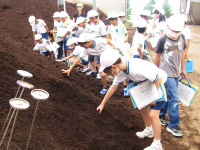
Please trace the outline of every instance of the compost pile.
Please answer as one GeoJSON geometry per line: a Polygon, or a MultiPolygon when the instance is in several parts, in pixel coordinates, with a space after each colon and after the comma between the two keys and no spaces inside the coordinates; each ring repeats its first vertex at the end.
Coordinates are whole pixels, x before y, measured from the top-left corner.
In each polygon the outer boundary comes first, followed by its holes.
{"type": "MultiPolygon", "coordinates": [[[[6,117],[10,108],[8,101],[14,97],[18,87],[16,81],[23,78],[17,74],[17,70],[24,70],[33,74],[33,78],[28,79],[24,78],[25,81],[34,85],[36,89],[42,89],[47,90],[50,96],[48,100],[40,102],[33,130],[29,149],[38,150],[44,149],[49,150],[61,149],[70,150],[80,149],[87,150],[115,150],[119,149],[127,150],[131,149],[140,150],[150,145],[153,139],[140,139],[134,134],[144,128],[144,123],[138,110],[132,108],[132,104],[129,98],[124,98],[121,84],[118,90],[108,103],[101,115],[96,111],[96,107],[99,105],[103,98],[99,93],[102,87],[101,81],[91,77],[87,77],[84,73],[73,71],[69,78],[61,73],[61,68],[68,68],[66,66],[32,51],[33,47],[33,40],[31,28],[28,21],[28,16],[33,15],[44,20],[49,28],[52,29],[53,23],[52,14],[58,10],[56,0],[47,0],[43,1],[39,0],[1,0],[0,3],[0,70],[0,127],[2,127],[6,117]]],[[[22,98],[29,102],[30,106],[27,110],[19,111],[18,117],[10,145],[10,149],[25,149],[36,105],[36,100],[31,97],[30,90],[25,89],[22,98]]],[[[67,3],[67,11],[71,17],[76,10],[75,5],[67,3]]],[[[6,149],[10,128],[1,148],[6,149]]],[[[86,11],[92,7],[86,6],[86,11]]]]}

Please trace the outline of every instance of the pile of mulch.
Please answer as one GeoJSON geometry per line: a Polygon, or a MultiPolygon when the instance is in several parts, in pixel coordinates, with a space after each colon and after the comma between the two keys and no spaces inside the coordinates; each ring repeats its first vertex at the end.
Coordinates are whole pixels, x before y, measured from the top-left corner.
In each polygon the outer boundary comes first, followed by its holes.
{"type": "MultiPolygon", "coordinates": [[[[33,74],[33,78],[28,79],[24,79],[27,83],[33,84],[36,89],[42,89],[47,90],[50,96],[48,100],[40,102],[33,130],[29,149],[34,150],[62,150],[60,149],[70,150],[140,150],[151,144],[152,139],[140,139],[136,137],[135,133],[143,129],[144,124],[139,111],[133,108],[130,99],[123,97],[123,88],[121,84],[119,88],[108,103],[101,115],[95,109],[99,105],[103,98],[99,93],[102,88],[101,81],[95,78],[89,77],[82,73],[75,71],[72,72],[70,78],[61,73],[62,68],[68,67],[51,59],[32,51],[33,43],[31,28],[28,21],[29,15],[34,15],[38,18],[44,19],[51,30],[53,26],[52,14],[58,9],[56,0],[47,0],[43,1],[39,0],[0,0],[0,30],[1,34],[0,39],[0,108],[0,125],[1,129],[10,108],[8,100],[13,99],[18,88],[16,81],[23,78],[17,74],[17,70],[25,70],[33,74]]],[[[31,97],[30,90],[26,89],[21,97],[29,102],[30,106],[27,110],[19,111],[19,115],[16,124],[10,146],[11,150],[25,149],[37,101],[31,97]]],[[[76,10],[75,5],[67,3],[67,11],[71,16],[76,10]]],[[[10,128],[1,148],[5,150],[7,144],[10,131],[10,128]]],[[[176,145],[170,147],[176,148],[176,145]]],[[[88,6],[84,8],[92,8],[88,6]]]]}

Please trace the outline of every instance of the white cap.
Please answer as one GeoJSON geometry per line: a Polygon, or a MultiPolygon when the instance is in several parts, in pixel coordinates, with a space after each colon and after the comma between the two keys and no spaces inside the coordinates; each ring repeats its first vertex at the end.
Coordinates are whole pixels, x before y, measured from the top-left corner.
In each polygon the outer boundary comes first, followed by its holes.
{"type": "Polygon", "coordinates": [[[77,42],[78,38],[74,37],[70,38],[69,38],[66,45],[69,46],[75,43],[77,44],[77,42]]]}
{"type": "Polygon", "coordinates": [[[116,12],[113,12],[109,13],[107,18],[105,19],[118,18],[118,16],[116,12]]]}
{"type": "Polygon", "coordinates": [[[174,31],[182,31],[182,30],[184,27],[184,19],[182,15],[176,14],[172,16],[167,20],[167,24],[170,29],[174,31]]]}
{"type": "Polygon", "coordinates": [[[84,7],[82,3],[78,3],[76,6],[76,7],[80,7],[84,8],[84,7]]]}
{"type": "Polygon", "coordinates": [[[87,17],[92,18],[90,17],[95,17],[99,15],[97,11],[93,10],[91,10],[87,13],[87,17]]]}
{"type": "Polygon", "coordinates": [[[28,20],[29,20],[29,22],[31,25],[35,23],[35,16],[31,15],[28,20]]]}
{"type": "Polygon", "coordinates": [[[78,42],[83,43],[89,41],[93,39],[92,35],[89,33],[83,33],[79,36],[78,41],[78,42]]]}
{"type": "Polygon", "coordinates": [[[146,16],[151,16],[151,11],[149,10],[143,10],[141,14],[141,15],[146,16]]]}
{"type": "Polygon", "coordinates": [[[100,57],[100,66],[101,64],[99,71],[100,72],[101,72],[106,68],[113,65],[119,58],[120,57],[119,52],[113,49],[114,50],[108,50],[104,51],[100,57]]]}
{"type": "Polygon", "coordinates": [[[136,27],[137,26],[139,28],[145,28],[147,25],[147,21],[143,19],[140,19],[137,23],[136,27]]]}
{"type": "Polygon", "coordinates": [[[157,6],[156,5],[155,10],[157,10],[162,14],[164,15],[164,11],[162,7],[161,6],[157,6]]]}
{"type": "Polygon", "coordinates": [[[60,16],[60,18],[63,18],[68,17],[68,13],[64,11],[61,11],[60,16]]]}
{"type": "Polygon", "coordinates": [[[77,25],[83,22],[85,22],[85,19],[82,17],[78,17],[76,21],[76,23],[77,25]]]}
{"type": "Polygon", "coordinates": [[[125,12],[121,11],[121,13],[120,11],[118,16],[122,17],[125,16],[125,12]]]}
{"type": "Polygon", "coordinates": [[[35,36],[35,40],[38,40],[42,38],[42,35],[40,34],[36,34],[35,36]]]}
{"type": "Polygon", "coordinates": [[[61,17],[60,16],[60,12],[55,12],[52,17],[55,18],[61,17]]]}

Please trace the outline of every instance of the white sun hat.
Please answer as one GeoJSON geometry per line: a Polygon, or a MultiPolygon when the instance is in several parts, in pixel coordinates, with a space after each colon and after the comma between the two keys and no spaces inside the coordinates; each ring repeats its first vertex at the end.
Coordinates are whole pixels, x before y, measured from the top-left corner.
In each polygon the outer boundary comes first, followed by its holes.
{"type": "Polygon", "coordinates": [[[101,72],[106,68],[113,65],[119,58],[120,57],[119,52],[113,49],[108,50],[104,51],[100,57],[100,66],[101,64],[99,71],[100,72],[101,72]]]}
{"type": "Polygon", "coordinates": [[[105,19],[107,20],[113,18],[118,18],[118,16],[116,12],[111,12],[107,15],[109,16],[105,19]]]}
{"type": "Polygon", "coordinates": [[[60,18],[63,18],[68,17],[68,13],[64,11],[61,11],[60,16],[60,18]]]}
{"type": "Polygon", "coordinates": [[[78,42],[83,43],[89,41],[93,39],[92,35],[89,33],[83,33],[79,36],[78,41],[78,42]]]}
{"type": "Polygon", "coordinates": [[[151,11],[149,10],[143,10],[141,14],[141,15],[146,16],[151,16],[151,11]]]}
{"type": "Polygon", "coordinates": [[[145,28],[147,25],[147,21],[143,19],[141,19],[137,22],[136,26],[139,28],[145,28]]]}
{"type": "Polygon", "coordinates": [[[42,38],[42,35],[40,34],[36,34],[35,36],[35,40],[38,40],[42,38]]]}
{"type": "Polygon", "coordinates": [[[80,7],[84,8],[84,7],[82,3],[78,3],[76,6],[76,7],[80,7]]]}
{"type": "Polygon", "coordinates": [[[76,23],[77,25],[83,22],[85,22],[85,19],[82,17],[78,17],[76,21],[76,23]]]}
{"type": "Polygon", "coordinates": [[[69,38],[66,45],[69,46],[75,43],[77,44],[77,42],[78,38],[74,37],[70,38],[69,38]]]}
{"type": "Polygon", "coordinates": [[[99,15],[97,11],[93,10],[91,10],[87,13],[87,17],[91,18],[94,17],[98,16],[99,15]]]}
{"type": "Polygon", "coordinates": [[[174,31],[182,31],[182,30],[184,27],[184,19],[182,15],[176,14],[172,16],[167,20],[167,24],[170,29],[174,31]]]}
{"type": "Polygon", "coordinates": [[[118,13],[120,14],[118,16],[120,17],[124,17],[125,15],[125,13],[126,12],[122,11],[118,13]]]}
{"type": "Polygon", "coordinates": [[[60,16],[60,12],[55,12],[52,17],[55,18],[61,17],[60,16]]]}
{"type": "Polygon", "coordinates": [[[29,20],[29,22],[32,26],[35,22],[35,16],[31,15],[28,20],[29,20]]]}

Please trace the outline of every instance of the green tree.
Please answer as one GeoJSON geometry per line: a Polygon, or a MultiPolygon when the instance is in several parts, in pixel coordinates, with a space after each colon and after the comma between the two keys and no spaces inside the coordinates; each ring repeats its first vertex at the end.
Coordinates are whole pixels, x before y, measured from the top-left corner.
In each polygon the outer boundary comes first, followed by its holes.
{"type": "Polygon", "coordinates": [[[153,11],[154,9],[156,7],[154,7],[157,1],[155,0],[149,0],[149,1],[144,8],[144,10],[150,10],[151,11],[151,15],[155,13],[153,11]]]}
{"type": "Polygon", "coordinates": [[[127,0],[127,20],[130,20],[131,19],[131,15],[132,9],[130,6],[130,0],[127,0]]]}
{"type": "Polygon", "coordinates": [[[172,12],[171,7],[168,2],[168,0],[164,0],[163,7],[164,13],[165,11],[165,15],[168,19],[170,17],[172,12]]]}

